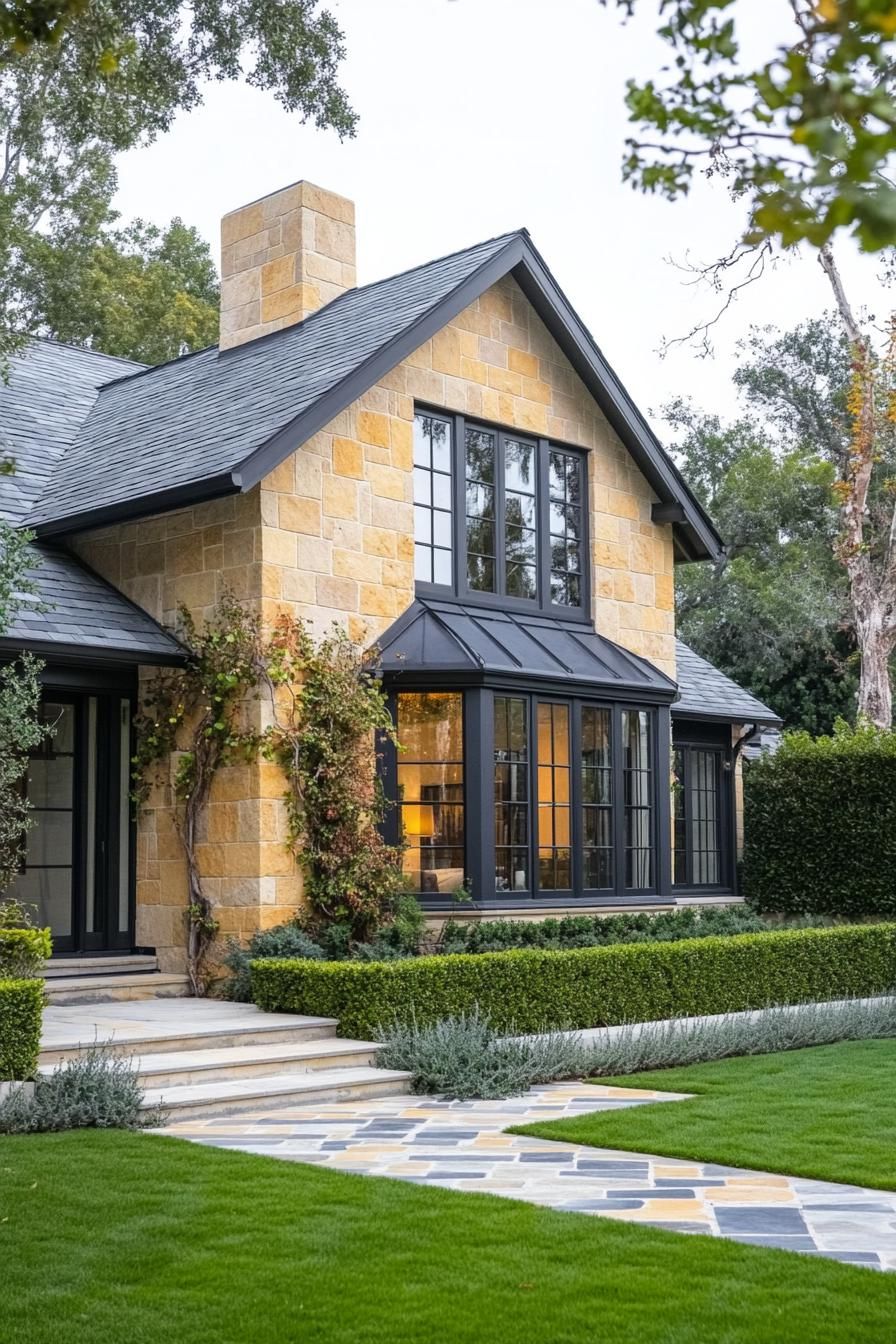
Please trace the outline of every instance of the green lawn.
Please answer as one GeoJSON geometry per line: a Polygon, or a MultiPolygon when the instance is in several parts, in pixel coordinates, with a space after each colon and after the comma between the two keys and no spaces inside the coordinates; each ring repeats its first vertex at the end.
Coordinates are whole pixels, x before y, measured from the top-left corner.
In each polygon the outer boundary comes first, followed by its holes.
{"type": "Polygon", "coordinates": [[[86,1132],[0,1139],[0,1339],[5,1344],[273,1344],[456,1344],[578,1344],[661,1341],[665,1344],[773,1344],[810,1339],[815,1344],[891,1344],[896,1316],[896,1277],[813,1258],[542,1209],[511,1201],[349,1175],[142,1134],[86,1132]]]}
{"type": "Polygon", "coordinates": [[[547,1138],[746,1167],[896,1190],[896,1040],[871,1040],[731,1060],[599,1081],[626,1086],[696,1094],[692,1099],[527,1126],[519,1131],[547,1138]]]}

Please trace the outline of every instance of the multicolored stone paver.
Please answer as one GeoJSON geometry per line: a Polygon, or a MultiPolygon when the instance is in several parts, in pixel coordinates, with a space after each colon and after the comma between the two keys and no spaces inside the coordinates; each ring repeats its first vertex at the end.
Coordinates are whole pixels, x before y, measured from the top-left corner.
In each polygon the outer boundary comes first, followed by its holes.
{"type": "Polygon", "coordinates": [[[401,1096],[179,1122],[159,1132],[202,1143],[351,1172],[510,1197],[557,1209],[622,1219],[686,1233],[703,1233],[758,1245],[789,1249],[880,1269],[896,1269],[896,1193],[655,1156],[530,1138],[506,1133],[507,1127],[608,1109],[684,1099],[678,1094],[576,1084],[557,1084],[532,1089],[525,1097],[499,1101],[447,1101],[429,1097],[401,1096]]]}

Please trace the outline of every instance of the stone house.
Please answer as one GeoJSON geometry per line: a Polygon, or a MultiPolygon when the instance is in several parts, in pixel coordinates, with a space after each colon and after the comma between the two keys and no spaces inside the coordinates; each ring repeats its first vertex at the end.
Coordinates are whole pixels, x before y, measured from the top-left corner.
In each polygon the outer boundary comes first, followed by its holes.
{"type": "MultiPolygon", "coordinates": [[[[0,642],[3,657],[29,647],[45,658],[45,697],[56,735],[32,764],[28,786],[37,817],[15,893],[38,904],[60,955],[153,952],[170,972],[183,967],[185,876],[164,788],[135,820],[127,798],[132,723],[140,674],[183,657],[171,630],[180,602],[201,619],[227,588],[268,622],[285,609],[321,628],[339,620],[357,641],[377,645],[404,750],[385,765],[393,835],[404,834],[408,878],[433,916],[646,908],[735,896],[737,762],[742,741],[777,716],[675,640],[674,565],[718,557],[722,540],[522,229],[370,285],[356,287],[354,205],[301,181],[223,218],[220,345],[153,368],[39,339],[29,344],[0,393],[0,445],[16,459],[16,474],[0,478],[0,508],[34,533],[36,600],[28,600],[0,642]],[[455,904],[459,887],[472,893],[473,906],[455,904]]],[[[283,779],[269,762],[228,767],[216,781],[199,860],[225,934],[245,934],[281,922],[302,905],[301,881],[284,847],[283,779]]]]}

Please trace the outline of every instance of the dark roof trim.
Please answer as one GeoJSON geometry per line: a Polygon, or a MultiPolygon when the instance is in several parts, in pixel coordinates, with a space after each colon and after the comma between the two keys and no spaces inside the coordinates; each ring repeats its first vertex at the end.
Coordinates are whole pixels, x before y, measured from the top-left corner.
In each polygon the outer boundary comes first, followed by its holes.
{"type": "Polygon", "coordinates": [[[522,234],[515,234],[500,251],[491,257],[444,298],[383,346],[307,410],[288,424],[244,461],[234,476],[244,491],[257,484],[303,443],[310,439],[398,364],[421,346],[515,266],[524,254],[525,243],[522,234]]]}
{"type": "Polygon", "coordinates": [[[708,515],[696,499],[614,371],[571,306],[537,250],[526,235],[523,261],[514,272],[514,277],[589,390],[663,504],[679,504],[685,519],[680,525],[674,523],[678,557],[683,560],[716,559],[723,551],[723,542],[708,515]]]}
{"type": "Polygon", "coordinates": [[[668,707],[673,692],[657,688],[647,688],[620,680],[615,683],[596,683],[592,680],[567,676],[555,681],[549,677],[530,674],[478,669],[458,669],[456,665],[434,666],[424,669],[390,670],[380,673],[384,688],[394,691],[425,689],[458,689],[483,687],[549,695],[565,698],[580,696],[596,702],[615,703],[622,702],[668,707]]]}
{"type": "Polygon", "coordinates": [[[677,703],[673,703],[671,707],[673,718],[706,722],[734,724],[744,724],[748,723],[765,727],[769,726],[780,727],[784,721],[779,717],[775,715],[770,711],[764,714],[753,712],[737,714],[731,712],[695,710],[687,707],[680,707],[677,703]]]}
{"type": "Polygon", "coordinates": [[[143,650],[135,652],[133,648],[104,645],[65,644],[54,641],[0,639],[0,660],[12,660],[26,652],[31,653],[48,662],[58,662],[63,661],[85,667],[98,665],[127,666],[177,666],[186,662],[186,655],[154,653],[143,650]]]}
{"type": "Polygon", "coordinates": [[[216,476],[202,479],[137,497],[133,500],[104,506],[35,525],[32,530],[40,538],[69,535],[74,532],[91,529],[161,513],[177,511],[208,500],[240,492],[240,485],[231,472],[216,476]]]}

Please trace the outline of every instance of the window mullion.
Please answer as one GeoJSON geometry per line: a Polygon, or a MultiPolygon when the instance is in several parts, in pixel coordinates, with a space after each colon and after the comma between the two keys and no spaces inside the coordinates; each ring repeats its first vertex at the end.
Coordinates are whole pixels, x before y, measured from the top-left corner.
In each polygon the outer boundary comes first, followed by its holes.
{"type": "Polygon", "coordinates": [[[454,417],[454,453],[452,469],[453,506],[454,510],[453,529],[455,560],[455,593],[465,594],[467,590],[466,504],[466,428],[464,416],[459,414],[454,417]]]}
{"type": "Polygon", "coordinates": [[[506,527],[505,504],[505,434],[496,431],[495,439],[495,537],[496,555],[495,559],[496,579],[496,593],[502,596],[506,595],[506,527]]]}
{"type": "Polygon", "coordinates": [[[544,611],[550,610],[551,602],[550,572],[549,499],[549,445],[547,439],[541,438],[537,440],[537,486],[536,513],[538,565],[537,570],[537,599],[539,608],[544,611]]]}
{"type": "Polygon", "coordinates": [[[573,896],[580,897],[584,891],[583,836],[583,803],[581,782],[582,776],[582,702],[575,698],[570,705],[570,757],[571,773],[569,793],[570,805],[571,880],[573,896]]]}
{"type": "Polygon", "coordinates": [[[625,883],[625,818],[624,795],[624,765],[622,745],[622,707],[615,704],[612,709],[611,730],[612,756],[613,837],[614,849],[614,892],[617,897],[623,896],[626,890],[625,883]]]}

